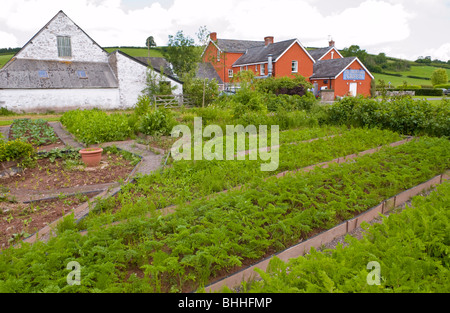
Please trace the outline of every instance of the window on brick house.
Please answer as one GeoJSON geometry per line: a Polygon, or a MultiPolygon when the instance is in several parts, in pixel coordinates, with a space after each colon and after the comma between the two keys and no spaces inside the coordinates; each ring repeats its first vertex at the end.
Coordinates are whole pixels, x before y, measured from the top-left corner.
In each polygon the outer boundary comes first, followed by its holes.
{"type": "Polygon", "coordinates": [[[260,75],[265,75],[265,64],[261,64],[260,67],[260,75]]]}
{"type": "Polygon", "coordinates": [[[231,70],[228,70],[228,77],[231,78],[232,78],[234,73],[233,74],[233,70],[229,69],[231,70]]]}
{"type": "Polygon", "coordinates": [[[71,38],[66,36],[58,36],[57,38],[58,56],[61,57],[72,57],[71,38]]]}
{"type": "Polygon", "coordinates": [[[298,71],[298,61],[292,61],[292,73],[297,73],[298,71]]]}

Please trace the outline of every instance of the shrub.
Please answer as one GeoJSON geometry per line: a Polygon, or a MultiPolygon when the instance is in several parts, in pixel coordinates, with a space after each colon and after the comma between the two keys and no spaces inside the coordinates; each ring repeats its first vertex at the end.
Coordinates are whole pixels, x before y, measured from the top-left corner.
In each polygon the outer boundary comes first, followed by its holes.
{"type": "Polygon", "coordinates": [[[0,162],[13,161],[17,162],[23,166],[28,166],[33,162],[36,155],[36,151],[31,144],[18,139],[11,141],[5,142],[0,140],[0,162]]]}
{"type": "Polygon", "coordinates": [[[2,107],[0,107],[0,116],[10,116],[15,115],[17,114],[11,111],[6,108],[2,107]]]}
{"type": "Polygon", "coordinates": [[[96,144],[113,141],[120,141],[125,140],[134,135],[131,127],[130,127],[127,115],[118,113],[108,114],[105,112],[97,109],[83,111],[79,110],[65,112],[61,118],[61,123],[73,134],[81,141],[87,145],[96,144]]]}
{"type": "Polygon", "coordinates": [[[156,110],[151,110],[142,116],[139,129],[143,134],[154,136],[157,135],[170,135],[172,128],[176,125],[176,121],[173,117],[170,111],[166,109],[154,109],[156,110]]]}
{"type": "Polygon", "coordinates": [[[328,122],[333,124],[360,127],[377,127],[394,131],[408,135],[419,135],[424,134],[432,136],[450,136],[450,107],[445,99],[441,105],[433,105],[429,102],[424,100],[414,100],[410,98],[391,99],[390,101],[381,101],[359,98],[345,98],[329,108],[328,113],[328,122]]]}
{"type": "Polygon", "coordinates": [[[418,96],[443,96],[443,90],[441,89],[418,89],[420,90],[416,90],[415,95],[418,96]]]}
{"type": "Polygon", "coordinates": [[[450,88],[450,84],[437,84],[439,85],[435,85],[435,88],[441,88],[448,89],[450,88]]]}
{"type": "Polygon", "coordinates": [[[199,107],[203,106],[203,98],[204,100],[204,106],[207,106],[211,104],[215,98],[219,95],[219,91],[218,84],[216,80],[210,80],[206,79],[206,80],[196,78],[194,79],[191,78],[186,81],[183,87],[184,89],[184,94],[188,96],[195,106],[199,106],[199,107]]]}

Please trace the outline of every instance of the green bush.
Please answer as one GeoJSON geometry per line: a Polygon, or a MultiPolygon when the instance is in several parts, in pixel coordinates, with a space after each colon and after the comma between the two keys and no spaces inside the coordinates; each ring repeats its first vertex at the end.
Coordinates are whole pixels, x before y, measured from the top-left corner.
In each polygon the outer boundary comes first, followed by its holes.
{"type": "Polygon", "coordinates": [[[443,90],[441,89],[418,89],[420,90],[416,90],[415,95],[418,96],[443,96],[443,90]]]}
{"type": "Polygon", "coordinates": [[[144,114],[141,118],[139,130],[144,134],[153,136],[156,135],[170,135],[172,128],[176,125],[176,121],[173,117],[170,111],[166,109],[157,109],[155,110],[151,110],[144,114]]]}
{"type": "Polygon", "coordinates": [[[420,135],[424,134],[432,136],[450,136],[450,107],[447,100],[443,101],[441,105],[433,105],[429,102],[424,100],[414,100],[410,98],[394,99],[387,101],[381,101],[359,98],[345,98],[331,106],[328,111],[328,122],[332,124],[353,126],[358,127],[377,127],[394,131],[408,135],[420,135]]]}
{"type": "Polygon", "coordinates": [[[450,88],[450,84],[439,84],[434,87],[436,88],[441,88],[448,89],[450,88]]]}
{"type": "Polygon", "coordinates": [[[108,114],[105,112],[98,109],[91,110],[75,110],[64,113],[60,121],[65,127],[81,141],[87,145],[115,141],[120,141],[128,139],[134,135],[132,128],[130,127],[127,115],[118,113],[108,114]]]}
{"type": "Polygon", "coordinates": [[[10,116],[15,115],[17,114],[11,111],[6,108],[2,107],[0,107],[0,116],[10,116]]]}
{"type": "Polygon", "coordinates": [[[14,161],[19,163],[24,166],[28,166],[33,162],[36,155],[36,151],[31,144],[17,139],[18,140],[8,141],[9,142],[0,141],[0,162],[10,161],[14,161]]]}

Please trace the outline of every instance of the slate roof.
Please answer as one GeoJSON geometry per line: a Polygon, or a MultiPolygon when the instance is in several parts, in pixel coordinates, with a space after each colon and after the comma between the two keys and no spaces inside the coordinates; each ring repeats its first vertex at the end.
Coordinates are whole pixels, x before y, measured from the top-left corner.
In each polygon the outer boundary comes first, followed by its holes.
{"type": "Polygon", "coordinates": [[[210,79],[208,80],[216,79],[219,84],[223,84],[223,81],[220,77],[212,64],[208,62],[209,63],[199,63],[196,75],[197,78],[204,79],[210,79]]]}
{"type": "Polygon", "coordinates": [[[320,48],[312,50],[308,50],[309,54],[317,61],[334,47],[326,47],[324,48],[320,48]]]}
{"type": "Polygon", "coordinates": [[[222,39],[218,39],[215,43],[223,52],[240,53],[244,53],[249,49],[260,46],[264,46],[265,42],[263,41],[256,41],[240,40],[222,39]]]}
{"type": "Polygon", "coordinates": [[[232,66],[240,66],[250,64],[260,63],[267,62],[268,57],[271,53],[274,61],[286,51],[296,40],[296,39],[289,40],[278,42],[265,46],[265,45],[249,49],[246,54],[240,57],[232,66]]]}
{"type": "Polygon", "coordinates": [[[354,61],[357,57],[348,57],[344,58],[334,59],[317,61],[314,65],[313,74],[309,79],[328,78],[334,78],[354,61]]]}
{"type": "Polygon", "coordinates": [[[136,59],[144,63],[148,64],[149,60],[154,69],[160,71],[161,67],[163,68],[164,74],[168,75],[169,76],[174,76],[174,74],[171,65],[165,58],[159,57],[133,57],[136,59]]]}
{"type": "Polygon", "coordinates": [[[5,67],[0,70],[0,89],[60,89],[97,88],[118,88],[118,82],[111,68],[108,63],[77,62],[50,61],[26,59],[12,59],[5,67]],[[46,71],[48,74],[48,78],[40,78],[39,71],[46,71]],[[79,78],[77,72],[80,71],[85,71],[87,78],[79,78]]]}

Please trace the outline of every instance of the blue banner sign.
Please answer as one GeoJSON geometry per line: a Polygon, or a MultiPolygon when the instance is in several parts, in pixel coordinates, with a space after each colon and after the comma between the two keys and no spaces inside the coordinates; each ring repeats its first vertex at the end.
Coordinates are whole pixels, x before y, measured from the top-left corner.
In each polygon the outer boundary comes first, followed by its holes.
{"type": "Polygon", "coordinates": [[[343,79],[346,80],[365,80],[365,71],[363,70],[345,70],[343,73],[343,79]]]}

